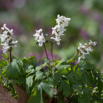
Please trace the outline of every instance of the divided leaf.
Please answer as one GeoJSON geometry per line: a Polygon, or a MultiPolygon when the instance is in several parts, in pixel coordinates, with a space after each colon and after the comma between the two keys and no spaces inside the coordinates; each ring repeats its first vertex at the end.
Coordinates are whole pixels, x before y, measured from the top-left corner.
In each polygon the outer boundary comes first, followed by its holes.
{"type": "Polygon", "coordinates": [[[93,81],[92,77],[87,71],[83,70],[82,71],[81,78],[83,83],[84,81],[87,85],[88,84],[92,86],[93,81]]]}
{"type": "Polygon", "coordinates": [[[36,74],[35,80],[39,80],[39,79],[43,78],[44,73],[40,71],[37,71],[36,74]]]}
{"type": "Polygon", "coordinates": [[[41,82],[41,85],[46,94],[51,98],[53,98],[53,92],[52,88],[50,84],[46,82],[41,82]]]}
{"type": "Polygon", "coordinates": [[[63,89],[63,96],[64,94],[66,98],[67,97],[69,96],[71,92],[69,82],[66,80],[62,80],[59,87],[58,91],[61,92],[63,89]]]}
{"type": "Polygon", "coordinates": [[[83,95],[78,97],[78,102],[81,103],[91,103],[91,94],[87,92],[88,93],[83,93],[83,95]]]}
{"type": "Polygon", "coordinates": [[[31,96],[28,102],[29,103],[44,103],[43,100],[42,93],[42,89],[40,84],[31,96]]]}
{"type": "Polygon", "coordinates": [[[33,76],[35,75],[31,75],[27,77],[26,80],[26,90],[29,95],[29,88],[32,86],[33,82],[33,76]]]}
{"type": "Polygon", "coordinates": [[[86,70],[91,70],[95,69],[94,64],[93,66],[90,62],[86,62],[81,60],[78,64],[78,67],[81,68],[85,69],[86,70]]]}

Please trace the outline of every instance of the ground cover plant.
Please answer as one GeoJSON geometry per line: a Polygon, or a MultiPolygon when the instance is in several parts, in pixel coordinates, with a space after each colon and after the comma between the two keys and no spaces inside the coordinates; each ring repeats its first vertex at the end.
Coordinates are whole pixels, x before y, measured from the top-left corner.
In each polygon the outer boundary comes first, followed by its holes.
{"type": "Polygon", "coordinates": [[[38,60],[33,56],[29,57],[18,58],[12,55],[12,51],[14,46],[15,48],[18,42],[19,41],[13,41],[13,30],[8,28],[7,27],[5,23],[2,28],[2,34],[0,34],[1,44],[3,47],[3,54],[0,55],[4,58],[0,60],[0,81],[2,86],[7,89],[10,94],[15,98],[17,98],[18,102],[19,103],[102,103],[103,101],[103,75],[99,70],[94,67],[96,66],[90,63],[90,62],[82,60],[87,56],[85,55],[90,55],[90,52],[93,52],[93,48],[96,46],[97,42],[95,40],[94,42],[90,40],[89,43],[84,43],[84,45],[80,43],[78,47],[77,46],[77,51],[74,55],[73,57],[68,60],[64,59],[60,60],[54,60],[53,55],[53,45],[60,45],[61,37],[64,36],[64,32],[65,32],[71,18],[68,18],[64,16],[57,15],[56,24],[57,25],[52,28],[52,32],[50,36],[46,35],[48,34],[43,34],[43,30],[42,29],[36,30],[36,34],[32,34],[37,42],[36,44],[41,47],[42,46],[43,46],[45,51],[46,57],[43,58],[38,60]],[[49,59],[48,54],[46,47],[46,45],[50,45],[51,47],[51,54],[52,60],[49,59]],[[75,60],[75,58],[77,55],[79,59],[75,60]]]}

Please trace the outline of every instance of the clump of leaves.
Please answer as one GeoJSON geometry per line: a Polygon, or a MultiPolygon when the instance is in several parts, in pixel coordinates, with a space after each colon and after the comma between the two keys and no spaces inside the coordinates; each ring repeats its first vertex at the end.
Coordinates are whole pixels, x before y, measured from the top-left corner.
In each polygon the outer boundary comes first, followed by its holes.
{"type": "Polygon", "coordinates": [[[103,101],[103,75],[100,71],[95,68],[95,66],[88,62],[82,61],[81,61],[76,65],[71,64],[73,63],[66,61],[68,60],[64,60],[58,61],[60,60],[54,60],[53,63],[52,63],[45,58],[43,59],[44,61],[44,63],[40,65],[39,66],[39,61],[35,59],[36,58],[32,56],[28,58],[15,59],[14,58],[12,62],[7,64],[6,61],[2,60],[0,61],[0,65],[2,62],[2,69],[0,69],[2,71],[0,71],[2,76],[1,78],[2,84],[6,86],[12,95],[16,97],[15,90],[11,89],[14,87],[11,84],[11,83],[16,84],[18,84],[18,86],[23,86],[24,90],[25,89],[29,96],[30,97],[28,103],[102,103],[103,101]],[[6,82],[3,81],[5,80],[6,82]]]}

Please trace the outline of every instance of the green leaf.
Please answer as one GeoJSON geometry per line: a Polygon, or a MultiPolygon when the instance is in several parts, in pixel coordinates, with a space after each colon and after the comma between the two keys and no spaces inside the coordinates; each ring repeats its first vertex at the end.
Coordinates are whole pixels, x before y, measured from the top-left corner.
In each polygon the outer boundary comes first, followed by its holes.
{"type": "Polygon", "coordinates": [[[60,77],[58,73],[54,73],[54,78],[58,83],[60,81],[60,77]]]}
{"type": "Polygon", "coordinates": [[[5,69],[4,69],[1,74],[5,75],[7,70],[5,69]]]}
{"type": "Polygon", "coordinates": [[[48,80],[53,86],[57,86],[57,85],[60,81],[60,76],[58,74],[54,73],[54,76],[50,76],[49,75],[48,80]]]}
{"type": "Polygon", "coordinates": [[[8,60],[8,55],[6,54],[7,55],[2,54],[1,55],[4,59],[8,60]]]}
{"type": "Polygon", "coordinates": [[[48,79],[48,80],[53,86],[57,86],[57,85],[60,81],[60,77],[58,73],[54,73],[54,75],[53,76],[49,76],[48,79]]]}
{"type": "Polygon", "coordinates": [[[78,102],[81,103],[91,103],[91,94],[87,92],[88,93],[83,93],[83,95],[78,97],[78,102]]]}
{"type": "Polygon", "coordinates": [[[1,59],[0,62],[0,69],[6,68],[4,67],[8,64],[7,63],[6,61],[1,59]]]}
{"type": "Polygon", "coordinates": [[[32,72],[33,69],[34,71],[34,67],[31,65],[26,65],[24,68],[23,72],[25,73],[23,74],[32,72]]]}
{"type": "Polygon", "coordinates": [[[75,79],[76,80],[81,80],[81,75],[80,74],[76,72],[72,72],[73,76],[75,79]]]}
{"type": "Polygon", "coordinates": [[[67,97],[69,96],[71,92],[69,82],[65,80],[62,80],[59,87],[58,91],[61,92],[63,89],[63,96],[64,94],[66,98],[67,97]]]}
{"type": "Polygon", "coordinates": [[[1,68],[0,71],[0,76],[3,70],[1,68]]]}
{"type": "MultiPolygon", "coordinates": [[[[70,62],[71,64],[72,57],[71,59],[67,60],[68,65],[70,62]]],[[[73,63],[74,61],[75,60],[72,61],[73,63]]]]}
{"type": "Polygon", "coordinates": [[[23,69],[23,64],[22,60],[19,59],[17,62],[18,65],[20,69],[23,69]]]}
{"type": "Polygon", "coordinates": [[[28,102],[29,103],[44,103],[43,100],[42,93],[42,89],[40,84],[31,96],[28,102]]]}
{"type": "Polygon", "coordinates": [[[41,85],[46,94],[51,98],[53,98],[53,92],[52,88],[50,84],[46,82],[41,82],[41,85]]]}
{"type": "Polygon", "coordinates": [[[38,71],[44,67],[40,66],[37,66],[36,69],[36,71],[38,71]]]}
{"type": "Polygon", "coordinates": [[[32,85],[33,83],[33,79],[34,75],[30,75],[30,76],[26,78],[26,90],[29,95],[29,89],[32,85]]]}
{"type": "Polygon", "coordinates": [[[43,78],[44,74],[43,72],[39,71],[37,71],[36,74],[35,80],[39,80],[39,79],[43,78]]]}
{"type": "Polygon", "coordinates": [[[49,63],[47,62],[45,62],[45,63],[41,65],[36,67],[36,71],[38,71],[44,67],[49,63]]]}
{"type": "Polygon", "coordinates": [[[57,103],[63,103],[63,101],[64,100],[58,99],[57,103]]]}
{"type": "Polygon", "coordinates": [[[18,71],[19,75],[22,75],[22,73],[20,69],[18,63],[17,65],[17,60],[15,59],[13,59],[12,63],[11,63],[13,68],[14,68],[18,71]]]}
{"type": "Polygon", "coordinates": [[[81,73],[82,82],[86,82],[84,83],[88,84],[92,86],[93,80],[92,76],[86,71],[82,69],[82,75],[81,73]]]}
{"type": "Polygon", "coordinates": [[[24,76],[20,76],[18,79],[18,86],[24,85],[23,86],[25,89],[26,85],[26,80],[24,76]]]}
{"type": "Polygon", "coordinates": [[[56,66],[57,69],[61,64],[66,64],[65,60],[66,61],[67,60],[63,59],[60,61],[59,62],[56,66]]]}
{"type": "Polygon", "coordinates": [[[27,65],[27,61],[26,57],[25,57],[21,59],[24,65],[27,65]]]}
{"type": "Polygon", "coordinates": [[[12,62],[12,63],[7,66],[7,70],[6,74],[9,79],[15,79],[19,77],[19,72],[17,71],[20,71],[16,69],[19,69],[17,65],[17,64],[12,62]]]}
{"type": "Polygon", "coordinates": [[[101,93],[101,92],[103,89],[103,82],[100,80],[98,80],[98,84],[97,84],[100,95],[101,93]]]}
{"type": "Polygon", "coordinates": [[[54,60],[54,64],[52,65],[56,66],[59,62],[59,60],[54,60]]]}
{"type": "Polygon", "coordinates": [[[33,65],[35,68],[38,64],[38,60],[36,60],[34,56],[30,56],[32,57],[27,58],[29,65],[33,65]]]}
{"type": "Polygon", "coordinates": [[[73,76],[73,72],[70,72],[68,75],[68,77],[70,84],[74,84],[75,81],[73,76]]]}
{"type": "Polygon", "coordinates": [[[26,83],[28,87],[31,87],[33,83],[33,79],[34,75],[31,75],[26,78],[26,83]]]}
{"type": "Polygon", "coordinates": [[[59,73],[64,74],[68,74],[69,69],[67,69],[71,66],[69,65],[61,65],[57,68],[59,73]]]}
{"type": "Polygon", "coordinates": [[[79,93],[81,88],[79,83],[77,84],[73,84],[71,88],[72,88],[73,91],[77,91],[77,93],[79,93]]]}
{"type": "Polygon", "coordinates": [[[89,62],[86,62],[81,60],[78,64],[78,67],[81,68],[85,69],[86,70],[91,70],[95,69],[95,66],[89,62]]]}
{"type": "Polygon", "coordinates": [[[54,85],[55,87],[57,83],[56,81],[55,81],[53,77],[48,77],[48,81],[54,85]]]}
{"type": "Polygon", "coordinates": [[[18,82],[18,80],[14,79],[9,80],[12,82],[10,83],[17,84],[18,82]]]}

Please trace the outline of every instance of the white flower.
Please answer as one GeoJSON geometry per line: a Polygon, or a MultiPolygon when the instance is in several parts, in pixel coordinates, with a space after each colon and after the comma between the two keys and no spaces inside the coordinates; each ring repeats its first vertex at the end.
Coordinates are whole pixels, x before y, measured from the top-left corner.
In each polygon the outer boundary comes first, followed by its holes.
{"type": "Polygon", "coordinates": [[[39,40],[39,37],[42,32],[42,29],[36,30],[36,33],[32,35],[35,37],[35,40],[39,40]]]}
{"type": "Polygon", "coordinates": [[[10,48],[11,47],[15,46],[16,48],[16,43],[19,41],[12,41],[13,29],[11,29],[11,30],[6,27],[6,24],[4,24],[3,27],[0,28],[4,31],[3,32],[1,35],[0,33],[1,45],[3,45],[3,49],[2,49],[4,54],[8,53],[7,52],[10,48]]]}
{"type": "Polygon", "coordinates": [[[69,22],[71,19],[72,18],[68,18],[64,16],[60,16],[58,13],[57,17],[56,22],[58,25],[61,25],[65,27],[68,26],[69,22]]]}
{"type": "Polygon", "coordinates": [[[60,45],[60,39],[61,41],[60,36],[56,35],[55,37],[51,37],[51,39],[54,39],[57,43],[57,45],[60,45]]]}
{"type": "Polygon", "coordinates": [[[89,44],[93,46],[94,46],[98,43],[97,42],[93,42],[90,40],[89,44]]]}
{"type": "Polygon", "coordinates": [[[35,37],[35,41],[36,39],[39,44],[39,47],[40,45],[41,47],[46,40],[45,39],[42,31],[44,30],[40,29],[35,31],[37,32],[36,33],[32,35],[35,37]]]}
{"type": "Polygon", "coordinates": [[[39,46],[42,46],[45,41],[45,39],[43,35],[40,35],[39,38],[39,40],[36,40],[39,42],[39,46]]]}
{"type": "Polygon", "coordinates": [[[3,34],[0,34],[1,42],[4,42],[8,36],[7,33],[9,32],[5,31],[4,30],[3,34]]]}
{"type": "Polygon", "coordinates": [[[6,24],[4,24],[3,27],[0,28],[3,30],[5,30],[11,34],[9,35],[13,35],[13,29],[10,30],[10,29],[6,27],[6,24]]]}
{"type": "Polygon", "coordinates": [[[69,18],[67,18],[63,16],[58,15],[56,21],[57,25],[56,26],[52,28],[52,33],[54,36],[50,38],[53,39],[57,42],[57,45],[61,44],[60,43],[60,39],[61,41],[60,36],[63,36],[64,35],[64,31],[66,31],[65,27],[68,26],[69,22],[71,19],[69,18]]]}
{"type": "Polygon", "coordinates": [[[5,53],[5,56],[7,52],[10,48],[10,46],[3,46],[3,50],[2,48],[3,52],[4,55],[5,53]]]}
{"type": "Polygon", "coordinates": [[[85,48],[85,45],[82,45],[80,42],[79,45],[78,50],[81,49],[85,48]]]}
{"type": "Polygon", "coordinates": [[[91,51],[92,53],[93,49],[92,50],[91,46],[95,46],[97,43],[98,42],[93,42],[90,40],[89,44],[85,43],[83,46],[80,42],[78,49],[79,54],[78,61],[80,61],[80,59],[85,59],[85,55],[90,54],[91,51]]]}

